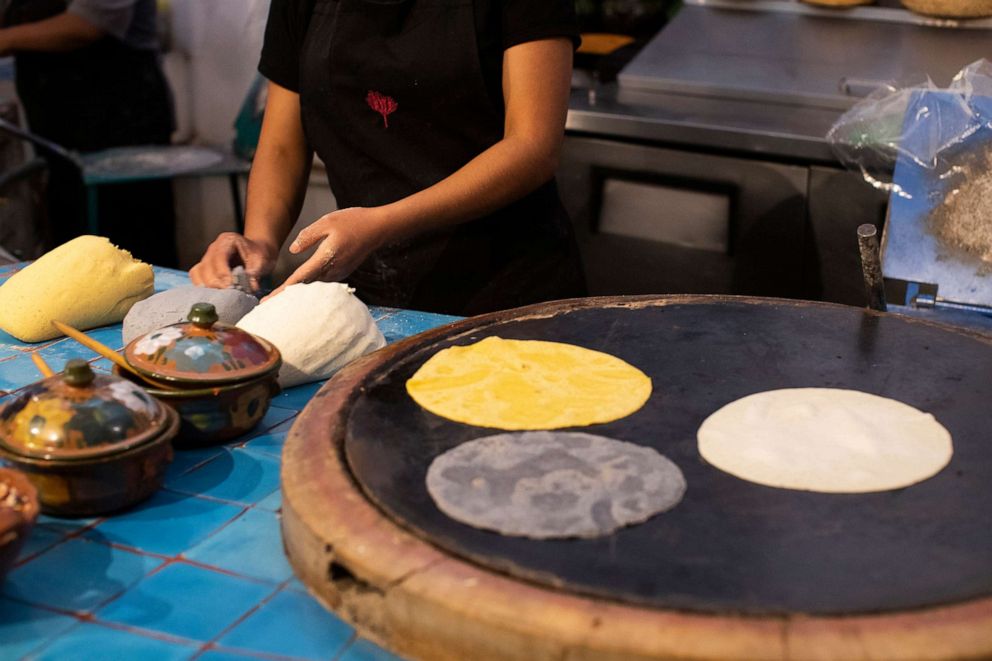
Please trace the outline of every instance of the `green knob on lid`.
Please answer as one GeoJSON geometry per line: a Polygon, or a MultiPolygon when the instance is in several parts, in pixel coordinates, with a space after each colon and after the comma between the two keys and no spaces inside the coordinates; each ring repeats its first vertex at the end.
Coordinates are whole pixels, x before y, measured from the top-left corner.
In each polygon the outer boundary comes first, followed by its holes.
{"type": "Polygon", "coordinates": [[[192,307],[188,317],[189,321],[195,325],[202,328],[211,328],[219,319],[214,305],[209,303],[195,303],[192,307]]]}
{"type": "Polygon", "coordinates": [[[88,386],[93,382],[95,375],[90,366],[86,361],[79,359],[72,359],[66,365],[64,371],[64,381],[71,386],[80,388],[88,386]]]}

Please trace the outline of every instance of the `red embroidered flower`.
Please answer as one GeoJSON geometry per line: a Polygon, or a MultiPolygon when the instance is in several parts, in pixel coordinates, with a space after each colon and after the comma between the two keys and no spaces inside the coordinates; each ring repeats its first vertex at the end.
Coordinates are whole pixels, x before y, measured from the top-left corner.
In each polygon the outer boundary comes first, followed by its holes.
{"type": "Polygon", "coordinates": [[[384,123],[384,127],[388,129],[388,116],[397,110],[398,106],[397,102],[392,98],[375,91],[369,91],[366,97],[366,101],[370,108],[378,113],[382,116],[384,123]]]}

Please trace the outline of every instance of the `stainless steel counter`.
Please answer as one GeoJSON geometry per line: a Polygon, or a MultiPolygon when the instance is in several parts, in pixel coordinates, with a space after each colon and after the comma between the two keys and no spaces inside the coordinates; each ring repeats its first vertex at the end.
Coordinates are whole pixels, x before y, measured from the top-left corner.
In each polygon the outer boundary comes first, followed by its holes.
{"type": "Polygon", "coordinates": [[[757,157],[828,164],[836,163],[824,136],[841,112],[833,109],[791,106],[753,101],[709,98],[689,95],[623,91],[614,83],[573,91],[566,127],[568,133],[685,147],[695,149],[750,154],[757,157]]]}

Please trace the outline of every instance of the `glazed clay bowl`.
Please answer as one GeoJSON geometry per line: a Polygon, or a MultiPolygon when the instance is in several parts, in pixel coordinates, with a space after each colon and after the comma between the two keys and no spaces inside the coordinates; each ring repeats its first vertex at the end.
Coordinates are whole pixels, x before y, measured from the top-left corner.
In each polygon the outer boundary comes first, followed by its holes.
{"type": "MultiPolygon", "coordinates": [[[[219,444],[243,435],[255,427],[268,411],[272,398],[281,392],[277,382],[278,368],[273,372],[248,381],[212,387],[193,388],[180,390],[163,390],[145,387],[147,393],[176,410],[181,420],[178,434],[174,442],[177,447],[189,448],[219,444]]],[[[135,378],[115,367],[115,374],[138,382],[135,378]]]]}
{"type": "Polygon", "coordinates": [[[0,583],[16,559],[32,529],[39,512],[39,505],[35,488],[25,476],[13,470],[0,468],[0,583]]]}
{"type": "Polygon", "coordinates": [[[63,517],[87,517],[111,513],[128,508],[148,498],[161,487],[166,470],[173,458],[172,441],[179,429],[179,416],[164,405],[166,423],[161,432],[151,440],[123,452],[82,459],[61,460],[25,456],[11,453],[0,447],[0,455],[27,477],[37,490],[42,511],[46,514],[63,517]]]}
{"type": "Polygon", "coordinates": [[[0,408],[0,456],[25,474],[37,490],[42,512],[61,516],[91,516],[123,509],[151,495],[161,484],[166,468],[173,456],[171,441],[179,429],[178,415],[135,384],[108,374],[97,374],[84,360],[69,360],[64,372],[23,388],[0,408]]]}

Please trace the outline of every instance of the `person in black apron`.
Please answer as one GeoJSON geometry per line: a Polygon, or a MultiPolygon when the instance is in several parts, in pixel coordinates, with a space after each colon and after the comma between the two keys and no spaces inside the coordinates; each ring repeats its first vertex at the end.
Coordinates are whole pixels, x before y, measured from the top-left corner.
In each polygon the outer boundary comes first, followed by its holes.
{"type": "Polygon", "coordinates": [[[367,303],[467,315],[585,293],[584,279],[570,222],[562,206],[553,176],[568,103],[572,51],[579,39],[570,0],[273,0],[259,69],[271,82],[263,130],[250,182],[245,236],[222,233],[190,273],[195,284],[227,287],[232,266],[242,262],[254,279],[271,271],[279,249],[298,215],[314,150],[326,165],[329,182],[340,210],[323,217],[301,233],[290,249],[296,253],[317,245],[316,253],[283,284],[323,279],[348,281],[367,303]]]}
{"type": "MultiPolygon", "coordinates": [[[[122,146],[168,144],[174,127],[171,95],[159,62],[155,29],[155,0],[10,0],[0,32],[0,54],[15,54],[16,88],[32,132],[71,150],[84,153],[122,146]]],[[[142,260],[165,266],[176,266],[175,227],[171,181],[153,181],[103,186],[98,191],[98,211],[101,233],[142,260]]],[[[86,195],[78,169],[54,156],[49,159],[49,213],[54,243],[62,243],[86,232],[86,195]]]]}

